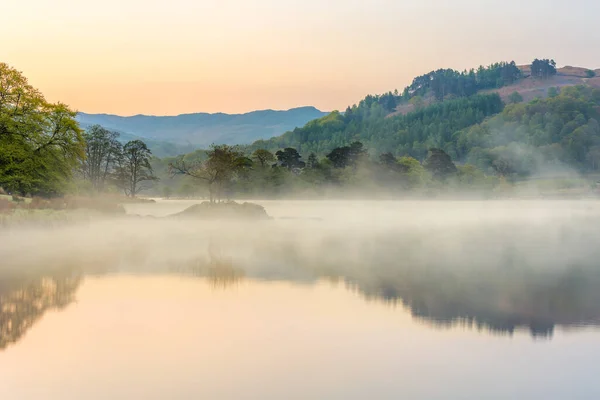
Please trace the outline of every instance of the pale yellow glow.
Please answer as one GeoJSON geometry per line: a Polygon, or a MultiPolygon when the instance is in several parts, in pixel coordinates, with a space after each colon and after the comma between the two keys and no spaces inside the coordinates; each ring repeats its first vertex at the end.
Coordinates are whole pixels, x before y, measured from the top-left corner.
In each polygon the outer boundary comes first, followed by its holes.
{"type": "Polygon", "coordinates": [[[416,75],[441,67],[464,68],[507,59],[525,63],[534,57],[554,57],[560,63],[600,66],[600,55],[589,51],[600,38],[598,32],[584,29],[591,9],[600,7],[593,1],[578,1],[587,5],[562,13],[560,3],[542,8],[513,0],[500,1],[380,0],[277,1],[273,0],[179,0],[161,1],[139,0],[4,0],[0,12],[0,60],[20,69],[52,101],[62,101],[82,111],[126,114],[174,114],[203,111],[239,112],[268,108],[283,109],[310,104],[326,110],[343,108],[368,94],[403,88],[416,75]],[[542,36],[544,40],[525,40],[542,36]]]}

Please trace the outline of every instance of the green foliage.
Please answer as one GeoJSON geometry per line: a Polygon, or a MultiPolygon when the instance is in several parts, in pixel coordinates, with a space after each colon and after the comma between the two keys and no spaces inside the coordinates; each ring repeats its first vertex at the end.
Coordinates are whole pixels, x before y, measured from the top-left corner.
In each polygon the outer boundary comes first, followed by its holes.
{"type": "Polygon", "coordinates": [[[287,147],[283,150],[276,151],[276,155],[277,159],[281,166],[291,170],[295,168],[303,168],[306,164],[300,160],[301,156],[296,149],[287,147]]]}
{"type": "Polygon", "coordinates": [[[267,167],[270,163],[274,162],[276,158],[275,157],[272,153],[267,150],[263,149],[257,149],[252,155],[252,160],[260,164],[261,167],[267,167]]]}
{"type": "Polygon", "coordinates": [[[559,93],[559,89],[556,87],[549,87],[547,93],[548,97],[552,97],[551,98],[558,96],[559,93]]]}
{"type": "Polygon", "coordinates": [[[520,69],[517,67],[514,61],[510,62],[502,62],[493,64],[487,67],[481,66],[476,70],[472,69],[468,71],[459,72],[451,69],[440,69],[415,78],[412,83],[405,92],[411,97],[420,96],[424,96],[431,92],[437,100],[443,100],[448,96],[452,96],[465,97],[473,95],[480,90],[486,89],[499,88],[513,83],[519,80],[522,76],[520,69]]]}
{"type": "Polygon", "coordinates": [[[441,149],[431,148],[429,152],[428,156],[423,165],[432,175],[435,179],[440,180],[445,180],[449,177],[457,173],[457,169],[449,155],[441,149]]]}
{"type": "Polygon", "coordinates": [[[309,169],[313,169],[318,168],[319,164],[316,154],[314,152],[310,154],[307,160],[307,166],[309,169]]]}
{"type": "Polygon", "coordinates": [[[582,86],[564,88],[557,96],[541,100],[539,99],[527,104],[514,104],[509,106],[499,115],[455,134],[458,159],[467,161],[486,171],[505,177],[526,176],[533,174],[553,174],[569,169],[581,172],[597,172],[600,166],[600,127],[597,110],[600,105],[600,90],[582,86]]]}
{"type": "Polygon", "coordinates": [[[596,72],[592,70],[586,70],[585,73],[586,73],[586,77],[589,78],[594,78],[596,76],[596,72]]]}
{"type": "MultiPolygon", "coordinates": [[[[343,113],[336,111],[275,138],[258,141],[245,149],[254,154],[247,167],[230,182],[230,189],[244,196],[276,196],[288,193],[308,195],[323,195],[330,190],[343,191],[353,188],[372,193],[376,191],[437,190],[441,188],[470,188],[501,189],[529,176],[563,174],[567,171],[593,173],[600,170],[600,128],[598,112],[600,105],[600,90],[582,86],[562,88],[560,92],[550,89],[548,98],[525,103],[517,91],[509,97],[511,104],[505,107],[497,93],[462,96],[469,92],[446,92],[454,83],[444,86],[433,81],[448,82],[473,74],[477,88],[493,86],[492,82],[496,77],[496,87],[519,80],[520,76],[511,62],[458,75],[445,71],[430,74],[429,79],[415,80],[421,86],[405,89],[396,103],[410,101],[416,104],[422,102],[417,109],[404,115],[391,112],[391,96],[399,97],[396,93],[380,96],[369,96],[343,113]],[[264,168],[267,164],[256,155],[275,152],[279,163],[272,168],[264,168]],[[431,93],[439,89],[444,92],[443,101],[435,102],[431,93]],[[309,154],[307,166],[300,160],[304,154],[309,154]]],[[[551,76],[555,63],[550,60],[537,60],[534,70],[541,77],[551,76]]],[[[184,157],[205,157],[201,154],[191,154],[184,157]]]]}
{"type": "Polygon", "coordinates": [[[172,176],[177,175],[184,175],[205,182],[208,186],[210,197],[210,202],[219,202],[223,197],[234,179],[241,178],[245,176],[246,169],[250,168],[252,164],[252,160],[248,158],[235,146],[221,145],[212,145],[210,150],[206,153],[207,157],[204,161],[198,158],[188,161],[185,156],[180,157],[169,164],[169,170],[172,176]]]}
{"type": "Polygon", "coordinates": [[[0,63],[0,185],[12,193],[54,195],[66,192],[75,168],[84,156],[84,140],[80,129],[75,119],[75,113],[62,103],[53,104],[48,103],[40,92],[32,87],[21,73],[4,63],[0,63]]]}
{"type": "Polygon", "coordinates": [[[508,98],[510,103],[513,104],[519,103],[523,102],[523,98],[521,94],[516,91],[514,91],[508,98]]]}
{"type": "Polygon", "coordinates": [[[335,168],[344,168],[348,166],[355,166],[362,156],[366,154],[362,143],[357,141],[358,142],[354,142],[349,146],[345,146],[333,149],[326,157],[329,159],[335,168]]]}
{"type": "Polygon", "coordinates": [[[368,108],[364,105],[352,107],[351,112],[343,115],[338,112],[334,112],[325,117],[310,122],[303,127],[266,141],[258,141],[249,147],[250,151],[261,149],[275,150],[283,148],[295,148],[300,154],[313,152],[322,155],[327,154],[336,148],[345,146],[354,141],[360,141],[372,152],[377,154],[389,151],[396,155],[408,155],[422,160],[430,147],[441,147],[452,155],[454,151],[446,146],[452,146],[453,134],[457,131],[481,122],[488,116],[501,112],[504,106],[497,93],[450,100],[430,105],[421,110],[404,115],[387,116],[379,104],[374,103],[368,108]]]}
{"type": "Polygon", "coordinates": [[[545,79],[557,74],[556,68],[556,64],[554,60],[544,59],[535,59],[531,65],[531,75],[534,77],[545,79]]]}

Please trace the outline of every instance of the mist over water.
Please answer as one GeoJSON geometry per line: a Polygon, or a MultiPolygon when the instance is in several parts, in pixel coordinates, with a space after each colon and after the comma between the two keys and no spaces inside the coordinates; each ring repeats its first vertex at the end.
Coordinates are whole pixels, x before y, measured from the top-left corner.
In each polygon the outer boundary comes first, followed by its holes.
{"type": "MultiPolygon", "coordinates": [[[[455,384],[452,398],[479,398],[494,381],[479,368],[496,356],[495,372],[517,384],[494,393],[507,396],[516,393],[545,393],[547,398],[563,398],[565,388],[549,385],[543,390],[514,380],[525,371],[517,367],[519,351],[527,353],[535,363],[551,355],[567,363],[568,354],[562,352],[564,340],[572,341],[572,350],[583,358],[568,367],[579,372],[580,394],[599,393],[600,387],[587,377],[588,359],[599,355],[587,345],[600,342],[595,326],[600,323],[600,203],[591,201],[260,201],[273,219],[262,221],[212,221],[166,218],[187,208],[193,201],[161,201],[126,205],[128,217],[91,219],[57,228],[15,228],[0,232],[0,375],[12,368],[6,358],[18,363],[12,373],[17,374],[37,359],[42,336],[53,337],[69,326],[92,337],[76,340],[78,346],[108,346],[104,341],[124,341],[136,351],[149,351],[157,345],[152,339],[185,343],[210,365],[230,365],[231,385],[245,387],[250,398],[279,398],[295,387],[301,399],[320,392],[319,398],[365,398],[358,393],[377,393],[377,398],[396,398],[406,392],[410,398],[436,398],[436,391],[418,383],[420,368],[443,364],[477,376],[481,383],[472,387],[449,370],[435,368],[435,379],[455,384]],[[461,367],[452,366],[451,357],[462,357],[453,340],[461,342],[466,351],[482,351],[484,343],[499,354],[481,356],[469,353],[461,367]],[[321,381],[314,370],[322,363],[325,375],[335,381],[345,374],[354,378],[333,388],[321,381]],[[296,351],[290,339],[328,354],[327,359],[315,352],[310,360],[296,351]],[[400,371],[413,377],[414,384],[397,383],[390,377],[400,371]],[[267,389],[253,386],[270,375],[280,380],[267,389]],[[343,362],[362,358],[365,368],[351,368],[343,362]],[[130,337],[142,334],[150,335],[139,344],[130,344],[130,337]],[[533,347],[538,338],[548,346],[543,354],[533,347]],[[421,355],[408,349],[411,341],[424,347],[421,355]],[[262,364],[265,370],[246,368],[244,362],[262,364]],[[394,351],[386,351],[374,343],[385,343],[394,351]],[[294,377],[306,374],[304,385],[294,377]],[[416,365],[413,376],[408,365],[416,365]]],[[[204,391],[188,382],[193,374],[181,371],[181,398],[203,395],[215,398],[247,398],[224,382],[200,379],[208,388],[204,391]]],[[[142,360],[154,357],[140,354],[120,361],[142,369],[125,373],[134,381],[151,375],[149,386],[164,394],[170,385],[155,370],[143,372],[142,360]]],[[[168,356],[159,349],[155,361],[187,365],[193,361],[171,343],[168,356]]],[[[33,399],[35,393],[15,384],[0,383],[0,393],[17,393],[33,399]]],[[[113,388],[80,386],[79,396],[93,390],[108,396],[113,388]]],[[[533,381],[555,372],[540,364],[540,370],[530,373],[533,381]]],[[[92,372],[95,353],[87,350],[81,360],[92,372]]],[[[206,376],[219,376],[220,366],[211,373],[194,363],[206,376]]],[[[66,395],[49,380],[45,383],[56,394],[66,395]]]]}

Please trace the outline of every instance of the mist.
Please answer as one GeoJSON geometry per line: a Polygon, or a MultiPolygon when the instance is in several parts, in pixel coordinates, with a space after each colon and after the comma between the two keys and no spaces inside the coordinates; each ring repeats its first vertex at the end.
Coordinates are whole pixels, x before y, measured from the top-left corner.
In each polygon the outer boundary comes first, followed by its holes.
{"type": "Polygon", "coordinates": [[[467,322],[498,332],[510,333],[519,328],[528,328],[535,334],[550,335],[555,324],[568,326],[600,322],[600,274],[596,261],[600,256],[600,203],[588,201],[261,201],[272,219],[261,221],[178,219],[167,217],[181,211],[194,202],[159,200],[155,203],[127,204],[127,215],[122,217],[95,217],[64,226],[40,228],[16,227],[0,232],[0,271],[3,281],[1,296],[20,288],[11,284],[67,271],[78,276],[171,274],[212,280],[216,287],[225,288],[246,281],[282,281],[305,285],[325,281],[357,292],[365,299],[406,306],[416,318],[441,326],[467,322]]]}

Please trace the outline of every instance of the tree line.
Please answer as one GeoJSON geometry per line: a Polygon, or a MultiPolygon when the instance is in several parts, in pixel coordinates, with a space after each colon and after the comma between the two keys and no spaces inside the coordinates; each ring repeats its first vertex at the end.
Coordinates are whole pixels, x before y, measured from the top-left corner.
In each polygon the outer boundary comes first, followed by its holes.
{"type": "MultiPolygon", "coordinates": [[[[405,116],[389,117],[379,121],[380,130],[373,130],[374,136],[358,135],[338,135],[339,130],[347,129],[348,125],[341,114],[334,114],[312,122],[288,135],[256,143],[250,147],[218,148],[222,151],[234,150],[235,168],[229,173],[221,173],[219,194],[226,197],[231,193],[276,195],[290,191],[317,191],[321,188],[369,187],[378,189],[409,190],[445,185],[487,187],[505,181],[513,181],[535,176],[562,174],[566,171],[585,174],[600,171],[600,90],[583,85],[553,90],[548,98],[525,103],[503,104],[497,95],[482,95],[436,103],[405,116]],[[275,150],[257,145],[274,143],[275,150]],[[393,144],[386,147],[379,143],[380,138],[393,144]],[[330,144],[346,141],[330,149],[330,144]]],[[[188,163],[192,160],[196,171],[200,171],[213,154],[215,148],[207,153],[201,152],[166,161],[172,168],[186,158],[188,163]]],[[[192,181],[185,181],[185,185],[194,185],[192,181]]]]}
{"type": "MultiPolygon", "coordinates": [[[[275,138],[258,141],[249,146],[215,146],[176,158],[156,159],[143,141],[137,140],[122,144],[118,134],[96,125],[82,131],[75,120],[75,112],[62,104],[50,104],[18,71],[0,63],[0,187],[15,193],[54,196],[73,189],[74,182],[94,193],[116,188],[133,198],[142,190],[151,188],[158,177],[162,178],[166,196],[176,192],[189,195],[197,193],[197,182],[204,182],[211,202],[226,198],[233,193],[280,193],[292,187],[305,189],[329,186],[349,186],[358,182],[409,189],[449,181],[489,183],[494,177],[511,178],[528,176],[550,165],[567,164],[583,172],[600,169],[600,146],[597,109],[600,104],[600,91],[584,87],[548,90],[548,99],[522,104],[517,92],[507,107],[497,93],[471,94],[473,90],[510,84],[521,78],[521,72],[514,62],[504,62],[461,73],[450,70],[440,70],[418,77],[401,95],[397,91],[378,96],[369,96],[342,113],[336,111],[275,138]],[[416,103],[413,111],[403,114],[393,114],[394,109],[408,97],[419,99],[424,94],[443,101],[416,103]],[[168,177],[182,184],[175,190],[168,177]]],[[[536,60],[532,65],[532,75],[543,78],[556,73],[554,60],[536,60]]]]}

